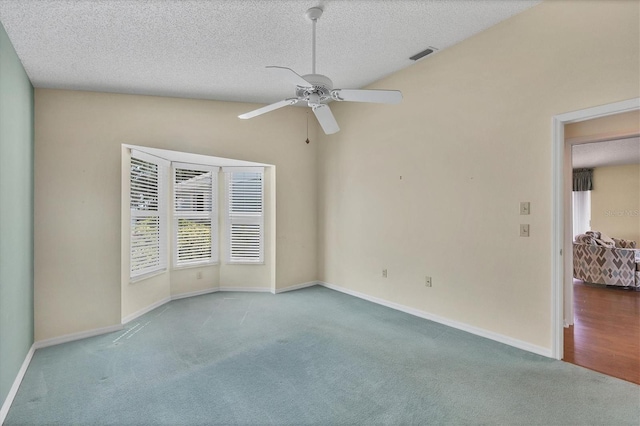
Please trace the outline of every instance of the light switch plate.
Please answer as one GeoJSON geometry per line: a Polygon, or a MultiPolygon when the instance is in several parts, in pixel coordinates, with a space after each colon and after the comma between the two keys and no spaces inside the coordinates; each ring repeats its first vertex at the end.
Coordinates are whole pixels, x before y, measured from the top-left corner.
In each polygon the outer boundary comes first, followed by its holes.
{"type": "Polygon", "coordinates": [[[521,224],[520,227],[520,237],[529,237],[529,224],[521,224]]]}
{"type": "Polygon", "coordinates": [[[521,202],[520,205],[520,215],[529,215],[530,213],[530,202],[521,202]]]}

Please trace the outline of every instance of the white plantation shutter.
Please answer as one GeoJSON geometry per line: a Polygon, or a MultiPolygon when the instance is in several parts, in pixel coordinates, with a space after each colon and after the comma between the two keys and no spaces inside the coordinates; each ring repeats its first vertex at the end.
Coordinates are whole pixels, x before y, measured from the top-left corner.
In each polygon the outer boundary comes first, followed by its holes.
{"type": "Polygon", "coordinates": [[[173,163],[173,178],[174,198],[173,196],[174,222],[173,238],[174,244],[174,266],[186,266],[218,262],[217,223],[217,180],[218,168],[201,165],[178,163],[173,163]]]}
{"type": "Polygon", "coordinates": [[[133,150],[132,149],[130,167],[130,210],[131,214],[130,233],[130,277],[133,278],[161,270],[166,269],[166,208],[164,192],[165,163],[161,159],[133,150]]]}
{"type": "Polygon", "coordinates": [[[263,263],[264,259],[263,251],[264,241],[264,235],[263,231],[264,223],[263,193],[264,189],[264,168],[250,167],[248,168],[225,168],[226,192],[227,207],[226,212],[227,238],[227,255],[229,263],[263,263]]]}

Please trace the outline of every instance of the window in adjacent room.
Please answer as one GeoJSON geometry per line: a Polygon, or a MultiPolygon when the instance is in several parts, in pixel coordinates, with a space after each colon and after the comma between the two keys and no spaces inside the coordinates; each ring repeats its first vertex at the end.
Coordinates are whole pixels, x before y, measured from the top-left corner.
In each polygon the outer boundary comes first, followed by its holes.
{"type": "MultiPolygon", "coordinates": [[[[573,237],[584,233],[590,229],[591,211],[591,201],[590,192],[593,188],[593,169],[589,168],[577,168],[572,171],[573,176],[572,195],[573,225],[573,237]]],[[[575,150],[575,146],[571,149],[575,150]]]]}
{"type": "Polygon", "coordinates": [[[173,201],[174,222],[173,233],[173,254],[174,266],[181,267],[218,263],[217,202],[217,180],[218,168],[201,165],[178,163],[172,163],[174,196],[173,201]]]}
{"type": "Polygon", "coordinates": [[[591,219],[591,202],[590,191],[572,191],[572,198],[573,220],[573,234],[574,240],[577,235],[583,234],[591,229],[590,225],[591,219]]]}
{"type": "Polygon", "coordinates": [[[264,169],[260,167],[244,167],[240,168],[225,168],[226,198],[227,203],[225,223],[227,235],[227,262],[232,263],[260,264],[264,262],[264,178],[264,169]]]}
{"type": "Polygon", "coordinates": [[[166,269],[166,208],[164,192],[166,163],[161,159],[132,149],[130,168],[130,209],[131,213],[130,240],[130,277],[135,278],[166,269]]]}

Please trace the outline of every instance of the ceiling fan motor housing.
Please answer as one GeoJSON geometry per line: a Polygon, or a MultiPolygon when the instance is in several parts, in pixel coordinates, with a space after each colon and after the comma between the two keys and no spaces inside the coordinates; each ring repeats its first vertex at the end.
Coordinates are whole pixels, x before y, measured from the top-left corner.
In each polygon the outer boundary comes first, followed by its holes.
{"type": "MultiPolygon", "coordinates": [[[[327,100],[331,98],[331,91],[333,87],[332,81],[326,76],[318,74],[308,74],[301,77],[312,85],[312,87],[307,87],[297,86],[296,91],[296,96],[301,99],[308,101],[310,101],[309,97],[312,95],[317,95],[320,102],[327,100]]],[[[315,96],[312,96],[312,100],[315,100],[315,96]]]]}
{"type": "Polygon", "coordinates": [[[283,79],[295,85],[295,91],[296,97],[282,100],[238,116],[242,119],[249,119],[268,112],[303,101],[311,108],[324,132],[328,134],[333,134],[340,130],[328,104],[329,100],[377,103],[399,103],[402,99],[401,91],[377,90],[340,89],[333,89],[333,83],[326,75],[316,74],[316,24],[323,11],[321,7],[314,7],[307,10],[306,16],[312,23],[312,65],[311,74],[301,76],[290,68],[278,66],[266,66],[268,70],[283,79]]]}

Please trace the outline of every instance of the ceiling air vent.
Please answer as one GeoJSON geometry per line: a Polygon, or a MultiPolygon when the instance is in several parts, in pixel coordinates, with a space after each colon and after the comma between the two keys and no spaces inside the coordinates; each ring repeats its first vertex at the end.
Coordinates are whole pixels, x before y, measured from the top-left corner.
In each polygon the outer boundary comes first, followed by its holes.
{"type": "Polygon", "coordinates": [[[429,46],[431,47],[429,47],[423,51],[416,54],[409,58],[411,60],[416,61],[428,55],[433,53],[433,52],[438,50],[439,49],[429,46]]]}

